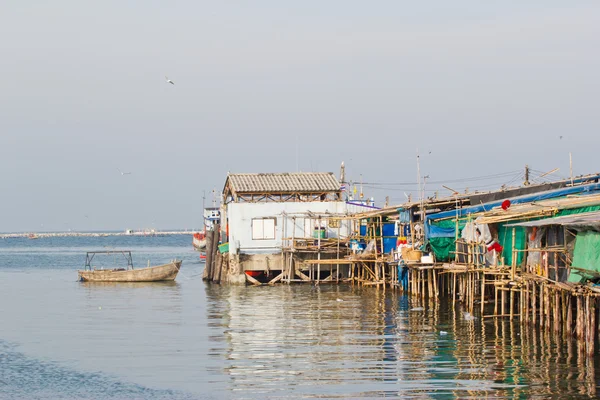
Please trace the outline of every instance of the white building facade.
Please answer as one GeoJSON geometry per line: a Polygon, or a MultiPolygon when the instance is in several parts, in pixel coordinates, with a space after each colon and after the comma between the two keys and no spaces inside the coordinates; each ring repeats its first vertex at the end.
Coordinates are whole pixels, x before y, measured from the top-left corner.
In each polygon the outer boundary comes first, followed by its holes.
{"type": "Polygon", "coordinates": [[[352,234],[351,222],[341,217],[373,209],[367,205],[349,203],[343,200],[342,186],[333,173],[270,173],[268,174],[228,174],[223,193],[222,218],[221,222],[222,240],[229,242],[229,252],[233,254],[275,254],[295,240],[313,240],[338,238],[346,238],[352,234]]]}

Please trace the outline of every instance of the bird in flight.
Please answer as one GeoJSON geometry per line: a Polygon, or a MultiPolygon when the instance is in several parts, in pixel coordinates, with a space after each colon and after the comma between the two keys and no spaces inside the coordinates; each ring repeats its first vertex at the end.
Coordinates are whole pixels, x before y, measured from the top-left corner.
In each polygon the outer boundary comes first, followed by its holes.
{"type": "Polygon", "coordinates": [[[559,139],[563,139],[563,138],[562,134],[560,137],[559,135],[559,139]]]}
{"type": "Polygon", "coordinates": [[[171,80],[166,76],[165,75],[166,81],[166,82],[171,84],[174,85],[174,82],[171,80]]]}
{"type": "Polygon", "coordinates": [[[130,172],[124,172],[122,171],[118,168],[117,167],[118,171],[122,174],[120,175],[128,175],[132,173],[130,172]]]}

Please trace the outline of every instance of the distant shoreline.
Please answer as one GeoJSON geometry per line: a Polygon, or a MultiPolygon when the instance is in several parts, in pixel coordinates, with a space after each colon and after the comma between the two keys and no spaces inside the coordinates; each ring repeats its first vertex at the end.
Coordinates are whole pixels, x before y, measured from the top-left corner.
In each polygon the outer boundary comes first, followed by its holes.
{"type": "Polygon", "coordinates": [[[33,239],[53,237],[97,237],[120,236],[154,236],[177,235],[191,235],[199,231],[187,230],[172,230],[168,231],[141,231],[123,232],[109,231],[75,232],[41,232],[37,233],[31,232],[5,233],[0,233],[0,239],[17,238],[26,238],[33,239]]]}

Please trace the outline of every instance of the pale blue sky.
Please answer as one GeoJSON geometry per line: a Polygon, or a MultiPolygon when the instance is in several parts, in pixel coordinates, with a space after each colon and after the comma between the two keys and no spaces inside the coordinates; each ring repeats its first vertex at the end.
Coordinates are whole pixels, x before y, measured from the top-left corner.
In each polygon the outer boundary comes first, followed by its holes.
{"type": "MultiPolygon", "coordinates": [[[[0,231],[120,229],[131,228],[191,228],[200,225],[202,190],[221,189],[227,172],[295,171],[297,139],[300,170],[338,171],[344,159],[350,179],[383,184],[416,181],[415,149],[422,151],[421,170],[434,182],[504,173],[491,180],[452,182],[451,187],[488,189],[513,180],[526,163],[540,172],[560,167],[559,175],[569,175],[569,150],[573,153],[575,173],[599,172],[596,151],[600,147],[598,105],[600,58],[600,3],[593,1],[489,1],[302,1],[294,2],[270,1],[102,1],[7,1],[0,6],[0,93],[0,186],[4,195],[0,207],[0,231]],[[117,168],[133,174],[121,177],[117,168]],[[165,74],[177,85],[166,84],[165,74]]],[[[386,194],[399,203],[417,186],[380,185],[390,189],[372,191],[381,202],[386,194]]],[[[437,183],[426,189],[443,190],[437,183]]]]}

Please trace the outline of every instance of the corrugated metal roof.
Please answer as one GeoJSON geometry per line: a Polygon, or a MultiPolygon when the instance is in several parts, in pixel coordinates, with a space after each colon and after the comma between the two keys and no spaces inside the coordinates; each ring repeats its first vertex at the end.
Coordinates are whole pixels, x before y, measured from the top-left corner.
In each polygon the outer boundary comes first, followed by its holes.
{"type": "Polygon", "coordinates": [[[513,227],[517,226],[526,227],[538,227],[551,225],[574,226],[600,226],[600,212],[587,212],[589,213],[576,214],[559,217],[517,223],[505,225],[508,227],[513,227]]]}
{"type": "Polygon", "coordinates": [[[600,204],[600,195],[595,194],[589,195],[578,195],[571,197],[560,198],[513,205],[506,211],[498,207],[483,214],[480,220],[481,223],[495,223],[509,221],[517,219],[541,217],[555,214],[560,210],[577,208],[598,205],[600,204]]]}
{"type": "Polygon", "coordinates": [[[299,172],[297,173],[251,173],[229,174],[227,179],[232,191],[239,194],[246,193],[315,193],[336,192],[340,192],[340,183],[333,173],[317,173],[299,172]]]}

